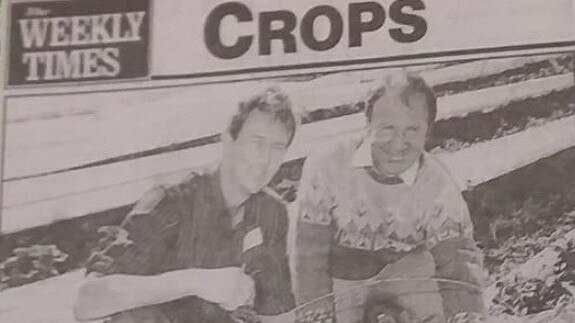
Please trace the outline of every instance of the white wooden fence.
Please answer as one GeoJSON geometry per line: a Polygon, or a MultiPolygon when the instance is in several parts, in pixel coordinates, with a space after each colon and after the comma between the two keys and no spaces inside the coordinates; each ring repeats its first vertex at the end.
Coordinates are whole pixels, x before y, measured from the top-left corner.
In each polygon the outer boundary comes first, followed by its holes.
{"type": "MultiPolygon", "coordinates": [[[[219,144],[211,144],[188,149],[41,176],[34,176],[18,179],[14,177],[59,169],[114,156],[131,148],[134,142],[139,149],[156,147],[157,145],[181,141],[186,132],[198,136],[212,135],[223,128],[229,114],[218,113],[215,117],[206,116],[205,112],[197,116],[179,106],[157,118],[153,116],[157,109],[144,111],[137,117],[139,105],[129,100],[129,109],[115,112],[108,107],[102,107],[105,111],[83,123],[75,124],[72,120],[76,117],[73,113],[64,118],[28,117],[27,122],[12,120],[7,129],[7,150],[2,215],[2,233],[9,233],[131,204],[145,191],[158,182],[175,180],[190,170],[215,160],[219,154],[219,144]],[[46,138],[46,146],[32,147],[45,139],[36,138],[60,126],[58,138],[46,138]],[[159,127],[158,131],[165,135],[161,140],[154,140],[155,131],[148,130],[159,127]],[[97,129],[98,134],[78,127],[97,129]],[[47,127],[37,130],[43,123],[48,123],[47,127]],[[102,131],[101,126],[107,126],[109,131],[102,131]],[[207,122],[197,121],[205,117],[207,122]],[[167,123],[170,129],[163,131],[167,123]],[[28,135],[18,133],[28,131],[28,135]],[[168,122],[178,119],[174,124],[168,122]]],[[[476,185],[551,154],[575,145],[575,131],[571,117],[513,135],[482,143],[454,153],[446,153],[441,156],[449,165],[462,185],[476,185]],[[496,156],[480,164],[473,162],[482,156],[496,156]]],[[[440,97],[438,103],[438,119],[447,119],[454,116],[463,116],[472,112],[493,110],[510,102],[543,95],[552,91],[573,87],[573,74],[564,74],[440,97]]],[[[300,128],[288,155],[288,159],[304,158],[312,148],[327,139],[345,133],[362,131],[365,126],[363,115],[355,114],[305,125],[300,128]]],[[[173,98],[162,95],[162,101],[149,103],[167,104],[173,98]]],[[[144,93],[140,102],[153,98],[154,93],[144,93]]],[[[88,95],[76,100],[99,100],[88,95]]],[[[316,88],[315,81],[309,81],[306,86],[316,88]]],[[[340,91],[331,91],[332,96],[341,96],[340,91]]],[[[325,96],[318,96],[314,98],[320,103],[325,96]]],[[[297,101],[297,92],[292,92],[297,101]]],[[[66,100],[67,96],[57,99],[66,100]]]]}

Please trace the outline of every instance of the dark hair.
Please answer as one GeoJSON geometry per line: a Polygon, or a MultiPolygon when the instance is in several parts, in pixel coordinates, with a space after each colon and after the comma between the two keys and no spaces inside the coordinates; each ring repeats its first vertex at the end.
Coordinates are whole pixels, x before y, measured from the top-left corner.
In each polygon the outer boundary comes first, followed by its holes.
{"type": "MultiPolygon", "coordinates": [[[[408,100],[410,95],[417,93],[423,94],[425,98],[428,115],[428,124],[430,128],[434,124],[437,113],[437,100],[433,91],[426,83],[423,79],[417,76],[412,75],[404,75],[405,82],[401,82],[399,94],[401,99],[404,104],[408,105],[408,100]]],[[[386,89],[392,85],[387,84],[377,88],[367,99],[365,112],[368,122],[371,122],[372,118],[374,104],[386,94],[386,89]]]]}
{"type": "Polygon", "coordinates": [[[295,134],[296,124],[296,120],[295,115],[292,109],[292,104],[288,96],[277,87],[271,87],[247,100],[240,102],[238,111],[232,118],[228,130],[229,133],[234,140],[237,138],[246,121],[249,117],[250,113],[255,110],[273,115],[274,119],[280,122],[290,133],[288,144],[292,144],[291,143],[295,134]]]}

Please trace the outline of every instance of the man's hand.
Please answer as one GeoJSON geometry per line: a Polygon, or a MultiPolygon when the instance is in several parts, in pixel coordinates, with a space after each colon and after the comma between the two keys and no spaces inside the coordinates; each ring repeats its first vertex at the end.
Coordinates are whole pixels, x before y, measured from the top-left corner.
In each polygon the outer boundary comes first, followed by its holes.
{"type": "Polygon", "coordinates": [[[255,296],[255,289],[253,280],[238,267],[229,267],[216,269],[189,269],[167,272],[162,274],[150,276],[116,274],[88,280],[80,287],[74,307],[74,315],[79,320],[90,320],[103,318],[120,312],[145,306],[154,305],[174,300],[188,296],[195,296],[217,304],[226,310],[234,310],[240,306],[252,304],[255,296]]]}
{"type": "Polygon", "coordinates": [[[192,287],[196,296],[210,302],[216,303],[226,310],[231,311],[243,305],[252,305],[255,297],[255,289],[254,282],[251,277],[244,273],[242,268],[236,267],[228,267],[216,269],[192,269],[189,273],[189,282],[193,284],[192,287]]]}
{"type": "Polygon", "coordinates": [[[458,313],[465,312],[482,313],[486,313],[486,307],[483,296],[483,289],[485,285],[486,275],[482,267],[482,255],[479,249],[475,245],[472,239],[461,237],[448,239],[441,242],[431,249],[436,266],[436,277],[444,279],[444,281],[439,282],[440,291],[442,298],[445,317],[448,318],[458,313]]]}
{"type": "MultiPolygon", "coordinates": [[[[482,255],[480,251],[475,245],[474,241],[468,238],[462,237],[457,238],[450,238],[439,243],[431,250],[436,264],[439,277],[452,279],[462,281],[466,283],[475,284],[480,288],[485,282],[486,278],[482,268],[482,255]]],[[[461,284],[460,288],[465,287],[461,284]]]]}

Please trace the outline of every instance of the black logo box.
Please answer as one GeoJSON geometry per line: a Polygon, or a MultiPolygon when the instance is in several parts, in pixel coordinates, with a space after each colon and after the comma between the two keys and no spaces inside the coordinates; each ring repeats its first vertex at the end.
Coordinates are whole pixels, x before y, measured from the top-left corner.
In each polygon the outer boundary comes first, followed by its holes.
{"type": "MultiPolygon", "coordinates": [[[[12,4],[11,9],[10,51],[8,85],[16,85],[50,83],[89,81],[137,78],[148,76],[149,71],[148,60],[149,50],[150,19],[149,0],[76,0],[74,1],[51,1],[16,3],[12,4]],[[24,19],[84,16],[138,12],[145,12],[139,31],[140,40],[136,41],[63,46],[49,46],[51,30],[47,30],[46,43],[41,47],[25,48],[19,20],[24,19]],[[119,74],[112,76],[108,75],[59,79],[50,79],[26,80],[29,73],[29,65],[23,61],[25,53],[65,51],[69,55],[72,51],[80,49],[94,49],[109,47],[117,48],[117,62],[119,66],[119,74]]],[[[111,21],[107,24],[111,29],[111,21]]]]}

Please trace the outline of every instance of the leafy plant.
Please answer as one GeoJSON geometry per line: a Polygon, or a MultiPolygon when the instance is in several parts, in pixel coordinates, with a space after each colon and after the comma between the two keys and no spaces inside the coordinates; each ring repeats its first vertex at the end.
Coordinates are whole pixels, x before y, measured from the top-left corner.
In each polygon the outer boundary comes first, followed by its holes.
{"type": "Polygon", "coordinates": [[[62,252],[54,245],[34,245],[34,246],[22,248],[16,248],[13,252],[14,256],[10,257],[0,264],[1,279],[0,283],[4,288],[16,286],[33,282],[61,274],[66,268],[66,262],[69,256],[62,252]]]}
{"type": "Polygon", "coordinates": [[[575,242],[571,241],[564,247],[556,247],[560,251],[558,259],[555,264],[553,274],[546,276],[542,274],[535,278],[522,279],[516,276],[514,281],[503,281],[497,283],[498,293],[490,310],[491,315],[511,314],[523,316],[542,312],[552,310],[558,313],[565,310],[571,304],[575,301],[575,242]]]}

